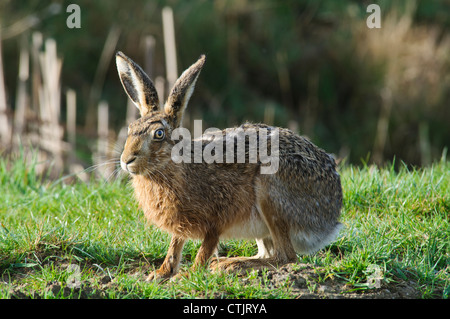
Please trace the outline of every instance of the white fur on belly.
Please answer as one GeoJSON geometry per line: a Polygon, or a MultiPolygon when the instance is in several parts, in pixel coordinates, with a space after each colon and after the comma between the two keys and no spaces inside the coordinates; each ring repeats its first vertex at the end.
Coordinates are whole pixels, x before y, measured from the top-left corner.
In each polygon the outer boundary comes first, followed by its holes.
{"type": "Polygon", "coordinates": [[[265,223],[261,218],[255,207],[251,214],[249,219],[241,223],[236,224],[229,228],[223,233],[221,234],[220,239],[229,239],[233,238],[240,239],[246,239],[263,238],[269,236],[269,230],[265,223]]]}

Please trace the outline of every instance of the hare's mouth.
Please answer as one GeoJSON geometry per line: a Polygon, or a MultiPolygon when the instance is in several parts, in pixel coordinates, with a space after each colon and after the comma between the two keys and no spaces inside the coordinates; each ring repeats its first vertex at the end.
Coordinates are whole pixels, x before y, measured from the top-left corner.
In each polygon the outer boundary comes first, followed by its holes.
{"type": "Polygon", "coordinates": [[[120,161],[121,167],[123,170],[133,175],[133,174],[137,174],[137,170],[136,161],[137,157],[134,157],[126,159],[126,161],[122,160],[120,161]]]}

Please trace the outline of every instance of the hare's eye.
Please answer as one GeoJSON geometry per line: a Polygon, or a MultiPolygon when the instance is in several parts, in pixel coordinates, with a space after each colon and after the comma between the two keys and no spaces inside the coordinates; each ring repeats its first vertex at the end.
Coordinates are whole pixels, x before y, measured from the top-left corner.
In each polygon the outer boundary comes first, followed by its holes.
{"type": "Polygon", "coordinates": [[[154,134],[154,138],[159,140],[163,139],[165,134],[163,129],[160,129],[156,130],[154,134]]]}

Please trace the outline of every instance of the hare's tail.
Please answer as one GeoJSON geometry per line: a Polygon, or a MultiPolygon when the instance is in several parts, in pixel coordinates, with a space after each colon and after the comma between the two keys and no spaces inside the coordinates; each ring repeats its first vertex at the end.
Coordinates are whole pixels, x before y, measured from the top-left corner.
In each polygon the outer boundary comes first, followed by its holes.
{"type": "Polygon", "coordinates": [[[291,241],[296,252],[297,253],[303,255],[308,254],[312,254],[316,252],[329,244],[334,241],[337,237],[343,225],[338,222],[333,226],[329,227],[321,232],[310,232],[299,230],[292,229],[290,232],[291,241]]]}

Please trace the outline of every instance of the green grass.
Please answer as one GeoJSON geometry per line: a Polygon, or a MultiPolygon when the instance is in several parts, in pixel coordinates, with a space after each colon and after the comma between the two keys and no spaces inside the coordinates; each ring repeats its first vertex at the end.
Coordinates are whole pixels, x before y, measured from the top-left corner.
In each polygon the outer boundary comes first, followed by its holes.
{"type": "MultiPolygon", "coordinates": [[[[14,161],[0,160],[0,298],[193,298],[295,298],[298,293],[289,280],[275,285],[268,279],[266,273],[252,273],[243,278],[235,275],[213,274],[203,269],[190,273],[189,278],[160,284],[146,283],[143,279],[154,267],[158,267],[167,252],[169,236],[148,225],[133,198],[132,191],[126,180],[80,182],[67,185],[63,182],[51,182],[36,177],[34,165],[25,165],[22,157],[14,161]],[[83,289],[77,289],[69,284],[74,276],[83,289]],[[70,265],[77,265],[78,270],[74,272],[70,265]]],[[[369,284],[374,268],[382,272],[381,287],[390,287],[411,281],[422,298],[448,298],[450,294],[450,229],[449,225],[450,205],[450,163],[444,160],[428,168],[413,170],[402,167],[396,172],[391,165],[385,168],[344,166],[341,170],[344,198],[342,222],[346,225],[337,241],[313,256],[298,256],[299,265],[305,263],[313,266],[316,276],[307,285],[314,294],[316,285],[332,280],[346,286],[346,291],[363,293],[375,290],[369,284]]],[[[233,240],[222,243],[221,249],[224,254],[250,256],[256,253],[256,244],[248,241],[233,240]]],[[[187,272],[201,243],[197,241],[189,241],[184,248],[182,270],[187,272]]]]}

